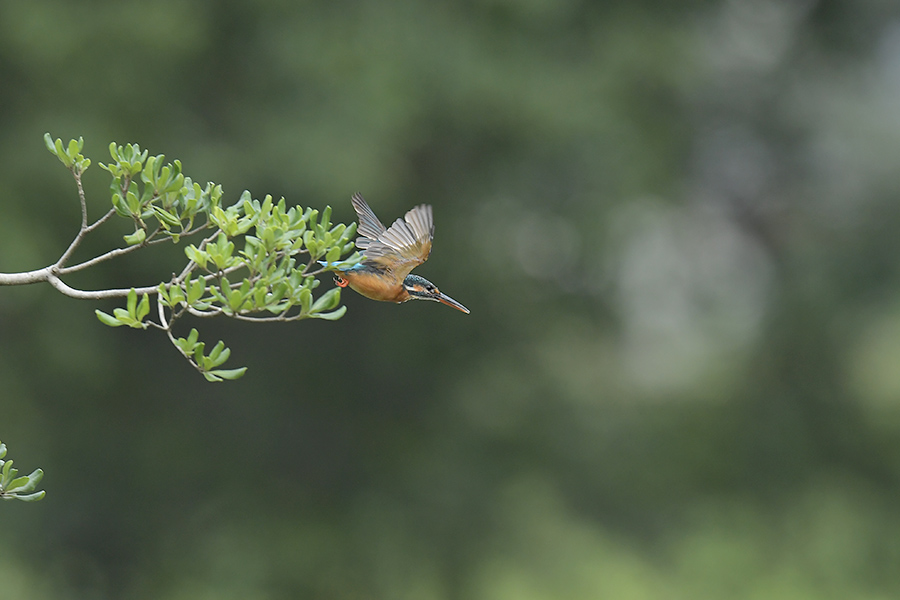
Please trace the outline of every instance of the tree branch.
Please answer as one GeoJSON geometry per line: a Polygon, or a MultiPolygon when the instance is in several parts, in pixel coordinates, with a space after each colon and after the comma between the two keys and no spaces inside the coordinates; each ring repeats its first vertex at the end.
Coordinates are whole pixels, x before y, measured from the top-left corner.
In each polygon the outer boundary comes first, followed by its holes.
{"type": "Polygon", "coordinates": [[[121,248],[116,248],[86,261],[67,267],[62,267],[57,269],[58,275],[63,275],[85,269],[110,259],[133,252],[138,249],[169,241],[169,238],[161,238],[121,248]]]}
{"type": "MultiPolygon", "coordinates": [[[[74,298],[95,300],[111,298],[126,297],[131,289],[111,289],[94,291],[82,290],[71,287],[61,280],[58,275],[59,271],[55,266],[50,266],[27,272],[13,273],[0,273],[0,286],[26,285],[35,283],[46,282],[63,294],[74,298]]],[[[134,288],[138,294],[158,294],[158,286],[134,288]]]]}
{"type": "Polygon", "coordinates": [[[149,294],[153,295],[158,293],[158,286],[150,286],[137,288],[120,289],[111,289],[92,291],[82,290],[73,288],[65,283],[55,274],[48,270],[46,276],[43,280],[47,281],[50,285],[62,293],[73,298],[94,300],[123,297],[127,297],[131,290],[134,289],[138,295],[149,294]]]}
{"type": "MultiPolygon", "coordinates": [[[[46,134],[47,148],[65,165],[75,179],[81,211],[80,228],[56,262],[39,269],[15,273],[0,273],[0,286],[24,285],[46,282],[57,291],[72,298],[92,300],[127,297],[126,308],[116,308],[112,315],[96,309],[99,320],[107,325],[162,329],[176,348],[209,381],[240,378],[247,368],[219,369],[231,353],[220,340],[206,355],[195,328],[186,338],[177,338],[173,332],[175,321],[187,314],[203,318],[223,315],[247,322],[288,322],[322,315],[302,311],[319,281],[313,278],[329,269],[318,266],[315,260],[344,250],[355,229],[331,225],[329,207],[322,214],[312,209],[286,208],[284,198],[276,204],[268,194],[261,203],[245,192],[237,203],[225,209],[220,206],[222,187],[209,183],[205,189],[182,175],[180,162],[161,166],[162,155],[151,158],[135,144],[124,146],[110,145],[113,163],[99,165],[113,175],[113,207],[90,223],[82,175],[91,162],[80,153],[83,140],[71,140],[67,146],[46,134]],[[187,252],[188,260],[179,274],[172,270],[169,282],[137,288],[82,290],[65,283],[61,278],[149,246],[170,240],[175,243],[198,233],[201,240],[187,252]],[[117,215],[131,218],[138,229],[124,238],[127,244],[69,265],[86,236],[117,215]],[[151,295],[158,306],[159,322],[147,317],[151,295]],[[234,313],[230,307],[238,294],[244,311],[234,313]],[[205,214],[205,223],[194,228],[194,218],[205,214]],[[235,242],[244,239],[245,249],[235,252],[235,242]],[[235,272],[239,282],[224,279],[235,272]],[[300,307],[289,299],[303,297],[300,307]],[[214,230],[204,238],[201,232],[210,228],[214,230]],[[141,182],[131,181],[140,172],[141,182]],[[305,265],[299,257],[308,254],[305,265]]],[[[327,313],[324,318],[339,318],[342,313],[327,313]]]]}
{"type": "Polygon", "coordinates": [[[47,281],[49,275],[52,268],[52,265],[41,269],[31,271],[15,273],[0,273],[0,286],[26,285],[47,281]]]}
{"type": "Polygon", "coordinates": [[[220,315],[225,313],[220,309],[216,308],[215,310],[207,311],[202,311],[189,306],[187,308],[187,312],[193,316],[202,318],[213,317],[220,315]]]}

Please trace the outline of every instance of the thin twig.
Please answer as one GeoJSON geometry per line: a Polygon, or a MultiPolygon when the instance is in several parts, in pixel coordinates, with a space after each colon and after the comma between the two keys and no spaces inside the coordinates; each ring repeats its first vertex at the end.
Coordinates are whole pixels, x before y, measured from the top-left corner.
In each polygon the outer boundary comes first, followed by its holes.
{"type": "Polygon", "coordinates": [[[157,299],[158,314],[160,319],[161,327],[166,333],[168,338],[172,344],[185,359],[197,370],[202,373],[203,371],[197,362],[180,347],[172,331],[172,323],[166,320],[164,306],[158,297],[157,299]]]}
{"type": "Polygon", "coordinates": [[[82,220],[81,227],[82,231],[87,229],[87,209],[86,200],[81,178],[82,172],[76,168],[73,171],[73,175],[75,179],[79,197],[81,208],[82,220]]]}
{"type": "Polygon", "coordinates": [[[87,210],[86,201],[81,179],[81,173],[76,169],[72,171],[76,182],[81,208],[81,226],[78,233],[69,246],[59,259],[54,265],[57,269],[63,267],[72,254],[80,244],[86,233],[88,228],[87,219],[87,210]]]}
{"type": "MultiPolygon", "coordinates": [[[[167,320],[165,316],[165,312],[163,304],[158,297],[156,300],[158,310],[158,314],[160,321],[160,325],[164,330],[170,334],[170,340],[171,338],[171,324],[167,320]]],[[[174,342],[174,338],[172,341],[174,342]]]]}
{"type": "Polygon", "coordinates": [[[103,224],[113,216],[117,213],[113,207],[102,217],[96,221],[92,224],[84,228],[85,233],[89,233],[95,229],[103,224]]]}
{"type": "Polygon", "coordinates": [[[187,308],[187,312],[193,316],[203,318],[214,317],[224,313],[223,309],[217,309],[209,311],[201,311],[189,306],[187,308]]]}
{"type": "Polygon", "coordinates": [[[301,274],[305,277],[310,276],[315,276],[320,274],[326,272],[330,271],[330,269],[326,267],[324,267],[311,272],[304,270],[301,274]]]}
{"type": "Polygon", "coordinates": [[[57,274],[62,275],[82,270],[88,268],[116,257],[131,253],[139,249],[166,242],[172,238],[162,238],[154,240],[152,238],[159,231],[158,227],[144,242],[130,246],[117,248],[109,251],[103,254],[72,266],[59,268],[56,270],[57,274]]]}
{"type": "Polygon", "coordinates": [[[140,248],[144,247],[144,244],[135,244],[135,245],[122,248],[116,248],[96,257],[75,265],[70,266],[57,269],[57,274],[62,275],[79,271],[88,268],[116,257],[130,253],[140,248]]]}

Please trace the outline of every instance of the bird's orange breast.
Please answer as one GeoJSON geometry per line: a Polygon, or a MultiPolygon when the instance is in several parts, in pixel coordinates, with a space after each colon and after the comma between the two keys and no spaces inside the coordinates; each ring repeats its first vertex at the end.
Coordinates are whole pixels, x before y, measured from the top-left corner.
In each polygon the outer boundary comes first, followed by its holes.
{"type": "Polygon", "coordinates": [[[341,276],[348,281],[350,287],[358,293],[373,300],[400,303],[409,299],[409,294],[402,285],[386,279],[376,273],[347,271],[349,272],[339,272],[341,276]]]}

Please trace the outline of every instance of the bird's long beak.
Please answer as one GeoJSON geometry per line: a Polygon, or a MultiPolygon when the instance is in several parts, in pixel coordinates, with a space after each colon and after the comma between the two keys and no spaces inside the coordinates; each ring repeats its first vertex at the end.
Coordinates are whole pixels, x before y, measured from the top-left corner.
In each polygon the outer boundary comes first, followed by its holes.
{"type": "Polygon", "coordinates": [[[457,309],[467,314],[471,313],[467,308],[460,303],[445,294],[440,292],[436,299],[440,302],[447,305],[457,309]]]}

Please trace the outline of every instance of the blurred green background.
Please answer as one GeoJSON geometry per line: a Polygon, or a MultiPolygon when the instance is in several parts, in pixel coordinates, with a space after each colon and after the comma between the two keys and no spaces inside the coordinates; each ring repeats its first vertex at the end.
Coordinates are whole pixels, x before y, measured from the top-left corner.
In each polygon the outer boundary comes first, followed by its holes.
{"type": "MultiPolygon", "coordinates": [[[[108,142],[133,143],[182,161],[193,180],[220,182],[233,202],[244,189],[312,207],[334,206],[336,223],[354,220],[349,195],[360,190],[386,223],[422,201],[434,204],[436,236],[431,260],[417,270],[473,311],[469,316],[434,303],[380,304],[346,292],[343,320],[273,326],[204,321],[205,339],[224,338],[249,373],[237,383],[207,384],[158,334],[103,327],[92,312],[118,305],[72,300],[45,286],[0,289],[0,434],[20,470],[45,469],[43,502],[0,505],[0,595],[11,599],[387,599],[444,600],[897,598],[900,585],[900,5],[876,0],[611,1],[539,0],[269,2],[0,0],[0,272],[31,270],[54,262],[77,231],[79,216],[72,178],[44,146],[42,136],[86,138],[85,155],[105,162],[108,142]]],[[[181,248],[155,248],[70,278],[84,288],[154,284],[180,268],[181,248]]],[[[108,208],[107,174],[95,166],[86,175],[90,212],[97,216],[108,208]]],[[[90,238],[82,256],[121,244],[122,222],[90,238]]]]}

